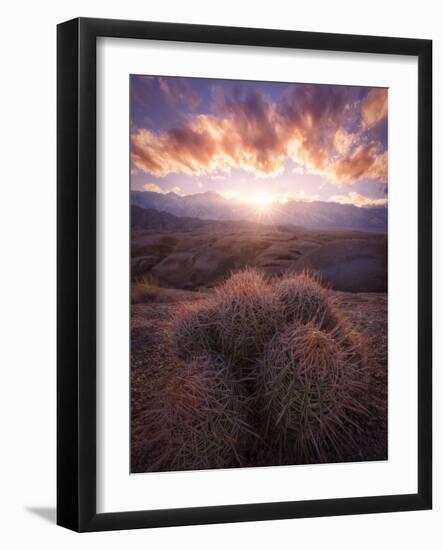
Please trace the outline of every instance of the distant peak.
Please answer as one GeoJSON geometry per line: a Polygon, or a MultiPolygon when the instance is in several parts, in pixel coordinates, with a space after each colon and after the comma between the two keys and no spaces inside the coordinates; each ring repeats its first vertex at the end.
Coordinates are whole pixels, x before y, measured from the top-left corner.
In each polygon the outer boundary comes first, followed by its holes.
{"type": "Polygon", "coordinates": [[[191,199],[215,199],[219,200],[223,199],[222,195],[214,191],[205,191],[205,192],[186,195],[185,197],[191,199]]]}
{"type": "Polygon", "coordinates": [[[214,191],[209,190],[202,193],[200,193],[200,195],[210,197],[214,197],[221,198],[221,195],[218,193],[214,191]]]}

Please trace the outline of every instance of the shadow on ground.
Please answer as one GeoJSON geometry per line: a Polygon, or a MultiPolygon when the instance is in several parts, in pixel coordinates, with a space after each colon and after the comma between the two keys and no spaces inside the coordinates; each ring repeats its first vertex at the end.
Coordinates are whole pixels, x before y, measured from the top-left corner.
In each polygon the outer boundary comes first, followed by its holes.
{"type": "Polygon", "coordinates": [[[55,525],[56,521],[56,507],[27,507],[26,510],[30,513],[35,515],[55,525]]]}

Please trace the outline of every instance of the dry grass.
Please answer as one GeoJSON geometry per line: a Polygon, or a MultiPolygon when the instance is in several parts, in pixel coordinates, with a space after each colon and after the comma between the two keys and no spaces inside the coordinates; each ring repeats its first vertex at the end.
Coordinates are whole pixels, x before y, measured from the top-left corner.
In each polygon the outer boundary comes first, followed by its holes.
{"type": "Polygon", "coordinates": [[[146,275],[141,277],[136,281],[131,284],[131,303],[141,303],[149,301],[153,299],[156,295],[158,291],[159,287],[158,282],[151,275],[146,275]]]}
{"type": "Polygon", "coordinates": [[[134,438],[133,471],[178,470],[273,464],[315,463],[340,460],[345,456],[357,455],[370,408],[369,371],[364,338],[352,329],[341,313],[331,302],[328,291],[315,275],[307,273],[266,281],[258,271],[249,269],[233,275],[224,283],[195,302],[183,302],[175,306],[160,335],[167,349],[167,367],[157,373],[158,386],[153,395],[147,395],[139,412],[134,438]]]}

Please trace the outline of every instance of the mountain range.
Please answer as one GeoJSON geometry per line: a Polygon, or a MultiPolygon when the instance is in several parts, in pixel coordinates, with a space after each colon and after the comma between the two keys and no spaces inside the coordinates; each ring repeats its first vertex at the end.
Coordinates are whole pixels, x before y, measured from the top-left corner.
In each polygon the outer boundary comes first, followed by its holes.
{"type": "Polygon", "coordinates": [[[262,224],[260,224],[246,220],[222,220],[204,219],[195,217],[181,216],[177,216],[168,212],[156,210],[152,208],[145,208],[132,204],[131,207],[131,227],[135,230],[164,231],[216,231],[220,230],[225,231],[228,229],[241,231],[246,229],[251,230],[262,227],[262,224]]]}
{"type": "Polygon", "coordinates": [[[187,218],[194,218],[193,223],[197,223],[195,219],[216,221],[221,220],[260,222],[268,225],[277,224],[289,224],[314,229],[345,229],[385,233],[387,229],[387,207],[358,207],[354,205],[320,201],[306,202],[292,200],[277,206],[272,206],[265,212],[259,212],[252,206],[234,199],[228,199],[213,191],[183,196],[170,192],[165,194],[146,191],[131,191],[131,204],[144,209],[156,210],[157,214],[137,212],[138,220],[144,217],[144,227],[148,222],[146,216],[152,215],[156,216],[163,215],[163,223],[168,223],[164,213],[187,218]]]}

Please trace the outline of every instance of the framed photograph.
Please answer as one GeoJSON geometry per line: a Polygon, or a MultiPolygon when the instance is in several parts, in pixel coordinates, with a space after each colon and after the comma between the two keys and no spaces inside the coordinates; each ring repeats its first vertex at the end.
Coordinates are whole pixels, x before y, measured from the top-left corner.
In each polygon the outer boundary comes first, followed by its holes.
{"type": "Polygon", "coordinates": [[[91,531],[430,509],[432,505],[431,253],[432,143],[432,43],[428,40],[81,18],[58,25],[58,524],[77,531],[91,531]]]}

